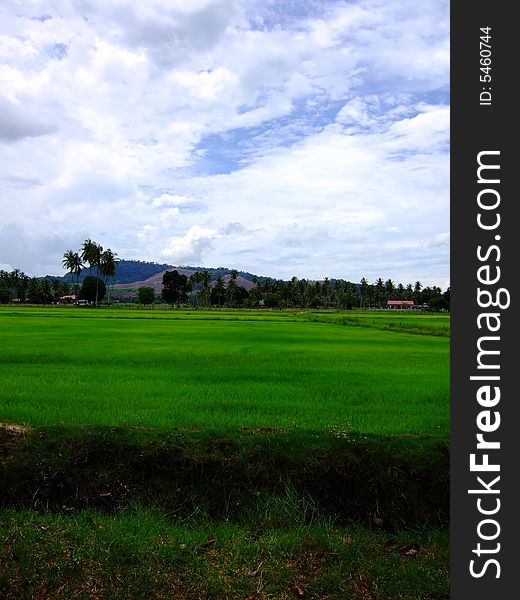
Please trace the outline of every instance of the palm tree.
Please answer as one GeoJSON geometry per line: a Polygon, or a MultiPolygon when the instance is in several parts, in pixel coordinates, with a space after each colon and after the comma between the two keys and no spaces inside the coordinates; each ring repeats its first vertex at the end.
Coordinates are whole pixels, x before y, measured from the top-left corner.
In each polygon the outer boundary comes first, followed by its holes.
{"type": "Polygon", "coordinates": [[[421,302],[421,291],[423,287],[422,283],[420,281],[416,281],[414,285],[413,294],[413,298],[416,304],[420,304],[421,302]]]}
{"type": "MultiPolygon", "coordinates": [[[[114,277],[116,273],[118,260],[117,258],[117,254],[112,251],[111,249],[107,249],[101,254],[98,268],[101,273],[105,279],[105,282],[107,286],[108,296],[108,303],[110,303],[110,292],[109,283],[108,279],[114,277]]],[[[100,250],[102,248],[99,246],[100,250]]],[[[97,303],[97,297],[96,300],[97,303]]]]}
{"type": "Polygon", "coordinates": [[[75,293],[77,298],[78,293],[79,281],[79,276],[82,270],[83,264],[80,257],[78,253],[71,250],[69,250],[64,253],[64,257],[62,263],[64,268],[71,273],[71,276],[74,275],[76,276],[76,288],[75,293]]]}
{"type": "Polygon", "coordinates": [[[390,279],[388,279],[385,283],[386,300],[391,300],[395,294],[395,287],[394,282],[390,279]]]}
{"type": "Polygon", "coordinates": [[[375,295],[375,299],[378,303],[379,304],[379,308],[382,308],[383,300],[384,302],[385,290],[385,285],[382,279],[383,278],[378,278],[374,285],[375,295]]]}
{"type": "MultiPolygon", "coordinates": [[[[92,267],[96,267],[96,276],[99,280],[100,271],[101,257],[103,253],[103,247],[90,239],[84,241],[82,246],[81,259],[89,263],[90,275],[92,271],[92,267]]],[[[100,283],[96,282],[96,298],[95,303],[98,304],[99,284],[100,283]]]]}
{"type": "Polygon", "coordinates": [[[52,279],[51,282],[52,294],[54,302],[55,301],[59,300],[62,291],[62,287],[60,281],[57,279],[52,279]]]}
{"type": "Polygon", "coordinates": [[[96,250],[97,244],[90,239],[88,239],[83,242],[82,246],[81,255],[81,259],[89,264],[89,274],[92,275],[92,267],[95,266],[95,262],[97,254],[96,250]]]}
{"type": "Polygon", "coordinates": [[[323,303],[325,307],[328,307],[330,303],[330,299],[331,287],[328,277],[325,277],[325,278],[321,286],[321,292],[323,299],[323,303]]]}
{"type": "Polygon", "coordinates": [[[203,291],[206,306],[210,306],[211,285],[210,287],[211,279],[211,274],[208,270],[204,270],[201,274],[201,283],[203,291]]]}
{"type": "Polygon", "coordinates": [[[360,286],[361,305],[364,309],[366,306],[366,302],[369,290],[369,287],[368,280],[364,277],[361,279],[360,286]]]}
{"type": "Polygon", "coordinates": [[[309,291],[309,285],[307,280],[304,278],[299,280],[298,285],[298,291],[300,302],[300,308],[303,310],[308,305],[309,291]]]}
{"type": "Polygon", "coordinates": [[[233,306],[235,302],[236,293],[237,289],[237,282],[238,272],[235,268],[230,271],[230,278],[227,285],[227,291],[226,295],[230,305],[233,306]]]}
{"type": "Polygon", "coordinates": [[[260,295],[259,282],[259,278],[255,275],[253,275],[251,279],[252,284],[255,286],[251,289],[250,293],[250,297],[253,304],[254,306],[258,303],[260,295]]]}
{"type": "MultiPolygon", "coordinates": [[[[197,284],[199,284],[202,280],[202,272],[197,271],[190,275],[188,279],[188,283],[189,287],[193,290],[197,284]]],[[[194,305],[199,305],[202,292],[200,289],[199,291],[191,294],[191,303],[194,305]]]]}
{"type": "Polygon", "coordinates": [[[219,307],[222,303],[222,299],[225,294],[225,287],[223,279],[221,274],[219,274],[216,279],[214,290],[215,299],[217,300],[219,307]]]}

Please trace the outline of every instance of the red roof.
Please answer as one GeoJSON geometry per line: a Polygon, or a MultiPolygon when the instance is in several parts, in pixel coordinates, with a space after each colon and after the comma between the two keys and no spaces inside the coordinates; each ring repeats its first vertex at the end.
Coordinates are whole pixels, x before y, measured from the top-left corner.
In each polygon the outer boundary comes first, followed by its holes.
{"type": "Polygon", "coordinates": [[[387,303],[388,306],[402,306],[400,305],[409,306],[414,306],[414,302],[411,300],[388,300],[387,303]]]}

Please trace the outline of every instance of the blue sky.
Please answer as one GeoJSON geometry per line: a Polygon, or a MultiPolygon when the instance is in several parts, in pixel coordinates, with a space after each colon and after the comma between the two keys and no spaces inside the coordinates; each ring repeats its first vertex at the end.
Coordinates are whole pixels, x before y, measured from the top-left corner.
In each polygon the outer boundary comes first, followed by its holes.
{"type": "Polygon", "coordinates": [[[227,266],[276,277],[390,278],[405,283],[416,281],[447,287],[449,280],[449,3],[437,0],[410,1],[226,0],[155,0],[139,3],[116,0],[34,0],[27,2],[3,0],[0,17],[0,268],[19,268],[31,274],[60,274],[62,253],[90,237],[124,257],[183,265],[227,266]]]}

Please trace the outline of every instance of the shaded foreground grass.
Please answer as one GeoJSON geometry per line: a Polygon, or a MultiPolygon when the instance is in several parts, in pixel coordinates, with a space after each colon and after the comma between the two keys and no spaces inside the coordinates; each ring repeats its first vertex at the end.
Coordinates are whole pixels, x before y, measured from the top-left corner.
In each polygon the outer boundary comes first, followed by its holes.
{"type": "Polygon", "coordinates": [[[257,518],[274,498],[296,497],[309,523],[320,517],[346,523],[353,521],[392,529],[446,526],[448,522],[449,468],[448,441],[432,436],[404,437],[357,436],[352,438],[337,437],[320,432],[286,433],[263,431],[244,431],[216,436],[208,433],[182,432],[135,431],[93,428],[74,430],[58,428],[22,433],[2,428],[0,434],[2,457],[0,476],[1,501],[4,506],[26,507],[67,511],[93,508],[114,512],[136,501],[165,511],[173,520],[188,520],[194,516],[207,519],[227,519],[238,523],[257,518]]]}
{"type": "Polygon", "coordinates": [[[198,432],[55,427],[39,431],[4,426],[0,431],[2,508],[0,512],[0,582],[6,599],[59,599],[71,597],[90,599],[226,599],[309,598],[325,600],[448,600],[448,440],[430,436],[340,436],[318,432],[239,431],[219,436],[198,432]]]}
{"type": "Polygon", "coordinates": [[[6,510],[0,514],[3,543],[0,547],[0,587],[6,600],[28,600],[33,598],[126,600],[139,599],[190,599],[251,600],[304,598],[326,600],[392,599],[397,600],[440,600],[449,598],[447,533],[431,531],[423,534],[404,532],[392,534],[370,531],[358,526],[339,527],[327,522],[304,527],[293,524],[284,529],[271,528],[260,531],[253,527],[222,522],[205,524],[190,528],[171,522],[155,512],[143,509],[134,509],[110,518],[92,511],[83,511],[72,516],[6,510]]]}

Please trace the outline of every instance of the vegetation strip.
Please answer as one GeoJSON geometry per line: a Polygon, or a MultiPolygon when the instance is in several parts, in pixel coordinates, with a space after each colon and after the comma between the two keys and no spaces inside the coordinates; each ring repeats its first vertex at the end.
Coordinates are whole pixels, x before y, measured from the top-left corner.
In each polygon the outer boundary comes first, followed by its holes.
{"type": "Polygon", "coordinates": [[[399,532],[391,535],[367,530],[358,526],[338,527],[328,521],[305,527],[282,516],[279,527],[259,528],[253,525],[216,522],[187,527],[173,523],[156,511],[136,507],[111,518],[93,511],[84,511],[73,516],[36,513],[32,511],[0,511],[0,525],[3,543],[0,547],[0,584],[4,600],[54,599],[67,600],[72,597],[82,599],[125,600],[143,598],[161,600],[177,599],[250,600],[291,600],[299,598],[322,600],[352,599],[445,600],[449,599],[448,546],[448,531],[433,531],[422,533],[399,532]]]}
{"type": "Polygon", "coordinates": [[[229,519],[238,522],[253,514],[261,514],[273,497],[296,503],[306,513],[309,522],[322,517],[345,523],[353,521],[389,529],[447,526],[449,510],[449,457],[447,440],[423,436],[403,437],[362,436],[351,439],[312,432],[240,431],[228,436],[197,432],[163,432],[142,430],[90,429],[71,430],[58,428],[22,433],[2,428],[2,468],[0,472],[0,486],[4,491],[1,500],[4,505],[72,511],[88,507],[113,511],[137,501],[160,507],[175,519],[186,519],[196,510],[200,517],[229,519]]]}

